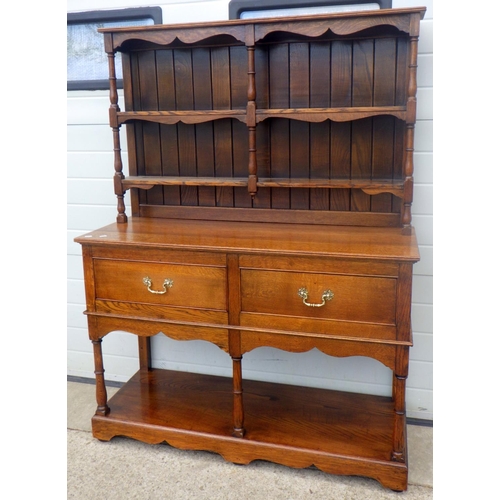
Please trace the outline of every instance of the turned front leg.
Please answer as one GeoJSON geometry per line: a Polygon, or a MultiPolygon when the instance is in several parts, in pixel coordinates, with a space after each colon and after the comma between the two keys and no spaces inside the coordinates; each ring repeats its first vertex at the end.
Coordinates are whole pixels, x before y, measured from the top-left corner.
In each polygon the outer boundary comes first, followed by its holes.
{"type": "Polygon", "coordinates": [[[391,461],[401,462],[405,462],[406,432],[406,381],[408,374],[408,358],[409,351],[408,347],[398,346],[396,356],[396,368],[393,377],[393,390],[394,412],[393,443],[393,448],[391,456],[391,461]]]}
{"type": "Polygon", "coordinates": [[[243,437],[244,433],[244,418],[243,401],[242,378],[241,356],[238,358],[233,358],[233,436],[238,437],[243,437]]]}
{"type": "MultiPolygon", "coordinates": [[[[231,356],[233,364],[233,431],[232,433],[234,437],[243,437],[244,433],[244,416],[243,401],[242,378],[242,365],[241,336],[239,331],[231,329],[229,333],[229,353],[231,356]]],[[[227,259],[228,278],[229,300],[229,324],[238,326],[239,322],[241,299],[240,292],[241,286],[240,279],[239,256],[234,254],[228,254],[227,259]]]]}
{"type": "Polygon", "coordinates": [[[97,340],[92,340],[94,355],[96,386],[96,396],[97,404],[96,415],[106,416],[110,410],[107,404],[107,394],[104,377],[104,372],[102,352],[101,344],[103,339],[99,339],[97,340]]]}
{"type": "Polygon", "coordinates": [[[405,393],[406,377],[394,375],[393,385],[394,393],[394,420],[393,443],[393,450],[391,456],[391,461],[401,462],[405,462],[404,449],[406,445],[406,441],[405,436],[406,432],[405,397],[405,393]]]}

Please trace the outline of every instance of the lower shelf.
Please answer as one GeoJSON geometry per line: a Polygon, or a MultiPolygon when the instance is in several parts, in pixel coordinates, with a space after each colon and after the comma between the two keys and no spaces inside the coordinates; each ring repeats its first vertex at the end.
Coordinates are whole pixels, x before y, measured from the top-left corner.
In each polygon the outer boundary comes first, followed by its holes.
{"type": "Polygon", "coordinates": [[[151,444],[165,442],[177,448],[214,451],[233,463],[244,464],[259,459],[299,468],[313,465],[327,473],[366,476],[378,480],[382,485],[395,490],[405,490],[407,486],[407,464],[405,444],[404,463],[391,461],[394,410],[391,398],[244,380],[245,434],[243,438],[232,437],[232,380],[228,378],[162,370],[153,370],[149,372],[138,372],[109,401],[110,412],[107,416],[95,415],[92,420],[93,436],[106,441],[115,436],[126,436],[151,444]]]}

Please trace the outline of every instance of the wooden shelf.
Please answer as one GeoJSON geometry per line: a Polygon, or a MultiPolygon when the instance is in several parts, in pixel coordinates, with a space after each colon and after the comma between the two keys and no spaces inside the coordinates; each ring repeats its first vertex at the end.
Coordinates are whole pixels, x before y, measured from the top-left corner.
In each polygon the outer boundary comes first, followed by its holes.
{"type": "Polygon", "coordinates": [[[202,123],[219,119],[230,118],[234,118],[246,123],[246,110],[190,110],[188,111],[137,111],[117,112],[118,125],[124,124],[133,120],[139,120],[165,124],[175,124],[179,122],[190,124],[202,123]]]}
{"type": "Polygon", "coordinates": [[[360,189],[368,194],[391,193],[397,196],[402,196],[403,192],[403,181],[376,179],[378,180],[362,179],[306,179],[296,178],[292,179],[288,178],[260,178],[257,183],[257,187],[273,187],[296,188],[307,188],[311,189],[315,188],[338,189],[360,189]]]}
{"type": "Polygon", "coordinates": [[[210,177],[166,176],[130,176],[121,181],[125,189],[135,188],[146,189],[150,189],[155,186],[205,186],[228,187],[247,187],[247,178],[229,177],[210,177]]]}
{"type": "MultiPolygon", "coordinates": [[[[339,179],[261,178],[257,182],[257,187],[290,188],[303,188],[314,189],[318,188],[331,189],[359,189],[368,194],[390,193],[401,198],[403,194],[403,181],[399,180],[339,179]]],[[[135,188],[144,189],[150,189],[155,186],[203,186],[226,187],[245,187],[249,184],[247,177],[220,177],[154,176],[131,176],[121,181],[125,189],[135,188]]]]}
{"type": "MultiPolygon", "coordinates": [[[[269,118],[281,118],[315,123],[327,120],[342,122],[383,115],[390,115],[403,120],[406,120],[406,106],[375,106],[373,107],[313,108],[293,108],[257,109],[255,113],[257,124],[269,118]]],[[[234,118],[244,123],[248,122],[246,110],[229,109],[227,110],[198,110],[176,111],[133,111],[117,112],[117,120],[119,125],[135,120],[139,120],[165,124],[174,124],[180,122],[188,124],[194,124],[227,118],[234,118]]]]}
{"type": "Polygon", "coordinates": [[[376,479],[389,488],[398,489],[407,476],[407,464],[391,461],[394,404],[390,397],[356,394],[253,381],[244,381],[245,434],[243,438],[232,437],[232,378],[227,378],[154,369],[138,373],[109,400],[110,413],[106,416],[95,415],[92,420],[93,436],[101,440],[108,440],[117,435],[132,437],[150,443],[166,442],[177,448],[215,451],[231,462],[245,464],[258,459],[271,461],[294,467],[305,467],[314,465],[325,472],[339,474],[362,474],[376,479]]]}
{"type": "Polygon", "coordinates": [[[310,122],[321,122],[327,120],[342,122],[383,115],[391,115],[404,120],[406,119],[406,106],[381,106],[377,107],[373,107],[352,107],[330,108],[306,108],[284,109],[260,109],[256,110],[256,119],[257,123],[269,118],[282,118],[310,122]]]}

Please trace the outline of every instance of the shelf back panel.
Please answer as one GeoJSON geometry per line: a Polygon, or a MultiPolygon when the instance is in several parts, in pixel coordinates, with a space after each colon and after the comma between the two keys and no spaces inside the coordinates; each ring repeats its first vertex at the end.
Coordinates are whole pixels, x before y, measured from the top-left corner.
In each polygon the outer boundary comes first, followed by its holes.
{"type": "Polygon", "coordinates": [[[245,109],[247,102],[247,55],[245,47],[238,46],[224,47],[164,48],[126,53],[123,59],[125,106],[125,111],[152,111],[167,110],[171,111],[245,109]]]}
{"type": "MultiPolygon", "coordinates": [[[[261,123],[257,129],[257,161],[259,178],[280,179],[367,179],[402,180],[402,140],[404,136],[404,123],[390,115],[341,123],[327,121],[320,123],[308,123],[279,118],[269,119],[261,123]]],[[[245,178],[248,173],[248,135],[246,126],[237,120],[224,119],[200,124],[182,124],[168,125],[138,122],[129,126],[129,136],[133,137],[135,155],[129,157],[134,175],[147,176],[217,177],[222,178],[232,177],[245,178]]],[[[256,208],[397,213],[400,209],[399,198],[389,193],[369,195],[355,189],[260,187],[253,201],[245,188],[202,186],[156,186],[147,190],[139,190],[139,203],[151,205],[214,206],[256,208]]]]}
{"type": "Polygon", "coordinates": [[[300,41],[257,46],[255,55],[257,98],[257,109],[276,108],[324,108],[366,106],[406,106],[408,40],[404,37],[394,37],[347,39],[337,39],[326,41],[300,41]]]}

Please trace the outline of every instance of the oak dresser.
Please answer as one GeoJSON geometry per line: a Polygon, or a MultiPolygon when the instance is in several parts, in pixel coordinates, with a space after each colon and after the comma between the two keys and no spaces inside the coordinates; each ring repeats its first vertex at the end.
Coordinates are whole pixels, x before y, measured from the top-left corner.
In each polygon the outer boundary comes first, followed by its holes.
{"type": "Polygon", "coordinates": [[[120,434],[149,443],[165,442],[182,449],[211,450],[240,465],[260,458],[293,467],[315,466],[328,473],[368,476],[395,490],[407,489],[408,470],[406,436],[405,389],[412,339],[411,314],[412,265],[420,259],[411,217],[413,186],[413,142],[416,113],[417,41],[424,7],[323,15],[129,28],[102,29],[109,65],[117,222],[77,238],[82,247],[89,335],[94,348],[97,406],[92,422],[93,436],[104,441],[120,434]],[[394,372],[392,398],[242,379],[245,354],[263,345],[298,353],[316,348],[335,357],[364,356],[376,359],[394,372]],[[150,338],[160,333],[177,340],[205,340],[218,346],[232,358],[233,378],[163,370],[152,367],[150,338]],[[139,371],[108,402],[101,345],[105,336],[118,329],[138,337],[139,371]],[[121,52],[124,104],[118,102],[115,54],[121,52]],[[122,173],[122,126],[126,131],[129,176],[122,173]],[[126,195],[130,196],[131,215],[126,214],[126,195]]]}

